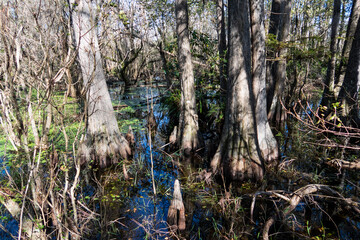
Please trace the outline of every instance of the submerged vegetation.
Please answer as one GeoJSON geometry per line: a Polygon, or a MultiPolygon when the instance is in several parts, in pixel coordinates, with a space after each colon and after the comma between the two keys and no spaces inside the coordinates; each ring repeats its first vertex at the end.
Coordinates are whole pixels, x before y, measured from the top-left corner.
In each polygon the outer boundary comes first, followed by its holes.
{"type": "Polygon", "coordinates": [[[360,79],[360,1],[297,0],[247,1],[224,0],[208,1],[165,0],[107,1],[78,0],[32,1],[21,2],[11,0],[0,3],[0,155],[1,159],[0,188],[0,239],[347,239],[360,239],[359,118],[358,88],[360,79]]]}

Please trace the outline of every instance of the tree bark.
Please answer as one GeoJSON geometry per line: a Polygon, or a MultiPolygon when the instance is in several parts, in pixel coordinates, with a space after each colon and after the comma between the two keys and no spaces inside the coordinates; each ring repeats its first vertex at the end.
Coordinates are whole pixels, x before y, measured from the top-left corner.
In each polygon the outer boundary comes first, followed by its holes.
{"type": "MultiPolygon", "coordinates": [[[[271,49],[269,48],[267,52],[267,56],[269,60],[266,62],[267,78],[267,111],[269,111],[274,94],[275,90],[275,85],[274,70],[275,60],[277,56],[275,49],[271,49]]],[[[283,0],[273,0],[272,2],[270,19],[269,26],[269,38],[273,38],[277,40],[281,22],[282,4],[283,0]]]]}
{"type": "Polygon", "coordinates": [[[256,125],[257,131],[257,137],[262,156],[265,161],[269,163],[279,158],[278,146],[270,127],[267,116],[266,105],[266,75],[265,52],[265,41],[264,10],[264,3],[259,0],[250,0],[251,29],[252,51],[252,82],[255,104],[256,125]]]}
{"type": "Polygon", "coordinates": [[[360,82],[360,19],[359,17],[356,30],[350,53],[346,71],[343,84],[341,89],[339,93],[338,100],[344,107],[343,112],[343,116],[347,118],[353,126],[358,127],[360,126],[359,111],[358,94],[360,82]]]}
{"type": "Polygon", "coordinates": [[[216,0],[216,6],[217,26],[218,43],[219,59],[220,57],[219,64],[219,72],[220,76],[219,77],[221,90],[224,92],[226,91],[226,74],[227,70],[226,65],[226,42],[225,21],[224,4],[223,0],[216,0]]]}
{"type": "Polygon", "coordinates": [[[167,83],[167,87],[170,91],[172,84],[172,82],[169,75],[170,73],[168,66],[167,60],[165,54],[165,53],[162,46],[162,42],[160,42],[159,47],[159,51],[162,63],[164,73],[166,82],[167,83]]]}
{"type": "Polygon", "coordinates": [[[343,48],[339,67],[336,74],[335,81],[335,96],[337,96],[340,90],[341,84],[342,86],[344,76],[343,69],[346,65],[349,55],[352,44],[356,29],[357,24],[360,14],[360,0],[353,0],[353,4],[350,17],[349,20],[347,29],[346,36],[343,48]]]}
{"type": "Polygon", "coordinates": [[[225,177],[231,180],[237,180],[254,179],[259,180],[263,179],[264,169],[262,159],[256,141],[256,132],[254,108],[251,79],[251,54],[249,12],[248,1],[241,1],[232,0],[228,1],[229,17],[229,75],[227,87],[227,104],[224,125],[220,144],[214,157],[211,162],[211,167],[215,173],[222,169],[225,177]]]}
{"type": "Polygon", "coordinates": [[[192,60],[190,48],[188,25],[188,11],[187,0],[176,0],[175,4],[176,20],[176,30],[178,38],[178,59],[180,70],[181,92],[181,109],[179,125],[179,134],[180,146],[184,153],[185,157],[189,157],[191,152],[199,147],[198,124],[198,118],[196,110],[196,106],[194,82],[194,78],[192,60]]]}
{"type": "Polygon", "coordinates": [[[118,162],[120,157],[127,158],[131,153],[129,144],[119,131],[118,124],[114,112],[105,79],[96,31],[96,24],[94,18],[94,12],[92,12],[92,0],[71,0],[73,8],[71,12],[73,20],[73,27],[75,38],[78,48],[78,56],[82,72],[83,80],[83,85],[86,90],[87,118],[87,131],[86,136],[78,151],[82,163],[93,160],[102,167],[107,167],[111,163],[113,164],[118,162]]]}
{"type": "MultiPolygon", "coordinates": [[[[272,91],[268,94],[273,97],[268,98],[270,102],[268,103],[270,107],[268,110],[268,117],[270,121],[274,121],[278,123],[282,122],[285,118],[280,101],[282,101],[286,78],[286,61],[287,47],[283,45],[277,53],[277,57],[279,60],[274,63],[272,72],[273,76],[272,75],[273,80],[272,91]]],[[[281,43],[289,41],[290,20],[291,8],[291,0],[283,0],[281,4],[282,5],[281,18],[281,23],[278,32],[277,40],[281,43]]]]}
{"type": "Polygon", "coordinates": [[[340,17],[341,4],[341,0],[334,0],[333,13],[333,15],[331,27],[331,31],[330,54],[330,58],[328,64],[327,72],[326,77],[324,83],[324,89],[322,99],[320,105],[325,106],[329,109],[330,107],[329,105],[335,100],[334,91],[335,73],[335,69],[336,57],[335,55],[337,50],[336,47],[336,39],[339,25],[340,17]]]}
{"type": "Polygon", "coordinates": [[[180,184],[178,179],[176,179],[174,183],[173,200],[172,198],[171,203],[168,210],[167,221],[170,226],[170,230],[173,231],[179,230],[181,231],[185,230],[186,226],[185,208],[184,205],[182,197],[180,184]]]}

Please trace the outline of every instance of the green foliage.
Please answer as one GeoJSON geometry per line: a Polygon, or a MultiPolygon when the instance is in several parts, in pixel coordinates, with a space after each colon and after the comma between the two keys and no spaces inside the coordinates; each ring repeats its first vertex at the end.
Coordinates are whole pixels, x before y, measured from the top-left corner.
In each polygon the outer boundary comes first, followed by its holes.
{"type": "Polygon", "coordinates": [[[124,25],[124,26],[128,27],[129,23],[129,20],[127,16],[124,11],[120,11],[118,15],[119,18],[124,25]]]}
{"type": "Polygon", "coordinates": [[[323,61],[324,58],[327,54],[327,50],[325,46],[320,46],[316,48],[307,48],[302,44],[296,45],[298,44],[293,44],[291,47],[292,52],[291,50],[292,58],[298,59],[296,60],[311,59],[317,61],[323,61]]]}
{"type": "Polygon", "coordinates": [[[207,117],[211,118],[211,117],[216,119],[216,122],[221,122],[224,118],[223,111],[224,113],[224,105],[214,103],[210,103],[209,105],[209,109],[206,115],[207,117]]]}
{"type": "Polygon", "coordinates": [[[192,56],[196,58],[198,58],[205,61],[209,59],[209,57],[213,56],[213,54],[217,52],[216,50],[217,46],[216,41],[211,39],[210,36],[204,33],[201,33],[195,30],[194,29],[191,33],[190,43],[192,48],[192,56]]]}
{"type": "Polygon", "coordinates": [[[343,127],[343,121],[342,123],[340,112],[338,112],[345,108],[344,107],[340,102],[334,102],[333,104],[332,102],[329,110],[327,106],[323,106],[321,105],[319,106],[320,114],[321,117],[323,117],[319,119],[316,124],[323,123],[324,123],[324,120],[325,120],[332,123],[336,126],[340,128],[342,125],[343,127]],[[325,115],[326,113],[330,113],[326,116],[325,115]],[[324,119],[322,118],[326,117],[326,119],[324,119]]]}
{"type": "Polygon", "coordinates": [[[4,134],[2,130],[0,130],[0,158],[4,157],[5,153],[6,153],[7,158],[12,158],[14,150],[15,150],[5,134],[4,134]]]}
{"type": "Polygon", "coordinates": [[[171,119],[178,119],[179,117],[180,108],[181,104],[181,93],[180,89],[175,89],[167,95],[165,95],[162,97],[161,102],[165,111],[168,111],[168,115],[170,118],[171,119]]]}

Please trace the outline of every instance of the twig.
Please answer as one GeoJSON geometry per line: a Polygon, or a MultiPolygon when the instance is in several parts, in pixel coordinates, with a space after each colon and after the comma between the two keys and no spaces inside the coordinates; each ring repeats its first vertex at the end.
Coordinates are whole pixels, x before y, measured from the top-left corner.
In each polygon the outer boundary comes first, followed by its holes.
{"type": "MultiPolygon", "coordinates": [[[[150,125],[148,125],[148,131],[149,149],[150,153],[151,169],[152,183],[154,196],[156,196],[157,195],[156,190],[154,175],[154,166],[153,162],[152,145],[151,132],[152,130],[150,125]]],[[[149,101],[147,97],[147,108],[149,114],[150,112],[149,105],[149,101]]],[[[152,98],[152,91],[150,88],[151,96],[151,100],[152,98]]],[[[153,104],[151,104],[152,109],[153,108],[153,104]]],[[[148,86],[147,88],[147,93],[148,91],[148,86]]]]}
{"type": "MultiPolygon", "coordinates": [[[[341,194],[332,189],[328,186],[327,185],[313,184],[309,184],[295,191],[289,201],[288,200],[289,204],[288,206],[284,208],[282,218],[284,219],[293,211],[303,198],[312,194],[316,192],[323,192],[333,196],[335,196],[344,204],[350,207],[354,211],[358,213],[360,213],[359,206],[359,204],[349,199],[344,198],[341,194]]],[[[268,240],[269,238],[269,231],[271,226],[275,223],[276,218],[277,217],[273,216],[264,224],[263,233],[263,238],[264,240],[268,240]]]]}
{"type": "Polygon", "coordinates": [[[284,195],[278,193],[274,191],[259,191],[254,194],[253,199],[251,205],[250,212],[251,218],[250,216],[251,222],[255,222],[253,220],[253,214],[255,206],[256,201],[256,197],[259,195],[265,195],[274,196],[282,199],[289,202],[290,200],[290,198],[289,198],[284,195]]]}

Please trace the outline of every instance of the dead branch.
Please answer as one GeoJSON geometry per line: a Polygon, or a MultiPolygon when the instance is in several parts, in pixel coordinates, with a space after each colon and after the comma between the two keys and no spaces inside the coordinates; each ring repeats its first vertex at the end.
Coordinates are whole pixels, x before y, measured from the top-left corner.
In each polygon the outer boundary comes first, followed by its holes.
{"type": "MultiPolygon", "coordinates": [[[[297,190],[293,193],[291,197],[288,201],[288,206],[283,209],[281,216],[282,219],[285,219],[296,207],[304,197],[308,196],[317,192],[321,192],[327,195],[322,197],[330,196],[335,198],[343,205],[349,208],[353,211],[360,214],[359,203],[355,202],[350,199],[345,198],[339,193],[326,185],[314,184],[309,184],[297,190]]],[[[273,216],[269,219],[268,219],[264,225],[263,232],[263,240],[269,240],[269,233],[270,227],[274,224],[276,220],[276,216],[273,216]]],[[[285,197],[281,199],[286,199],[285,197]]]]}
{"type": "MultiPolygon", "coordinates": [[[[131,33],[132,36],[139,39],[150,46],[151,47],[156,48],[159,52],[160,50],[160,46],[153,43],[136,34],[137,33],[131,33]]],[[[193,59],[192,62],[197,65],[201,66],[205,68],[209,68],[209,66],[208,65],[201,62],[193,59]]],[[[176,54],[170,52],[162,49],[163,52],[168,55],[172,57],[177,57],[176,54]]]]}
{"type": "Polygon", "coordinates": [[[253,214],[255,206],[257,196],[262,195],[266,195],[272,197],[277,197],[283,199],[287,201],[290,201],[290,199],[286,196],[278,193],[284,191],[259,191],[254,194],[253,199],[251,205],[250,212],[251,218],[250,216],[251,222],[255,222],[253,220],[253,214]]]}
{"type": "Polygon", "coordinates": [[[319,107],[315,112],[312,108],[308,102],[306,105],[306,107],[299,101],[293,105],[292,111],[285,108],[284,104],[281,102],[284,109],[297,120],[310,130],[314,131],[319,134],[322,133],[330,133],[336,136],[348,137],[355,138],[360,138],[360,129],[344,125],[336,116],[332,120],[328,119],[324,119],[319,112],[319,107]],[[295,111],[298,106],[300,107],[301,111],[295,111]],[[305,115],[301,115],[297,112],[303,112],[305,115]]]}
{"type": "Polygon", "coordinates": [[[332,160],[327,162],[328,165],[337,168],[342,169],[359,170],[360,168],[360,160],[353,161],[349,161],[338,159],[334,159],[332,160]]]}

